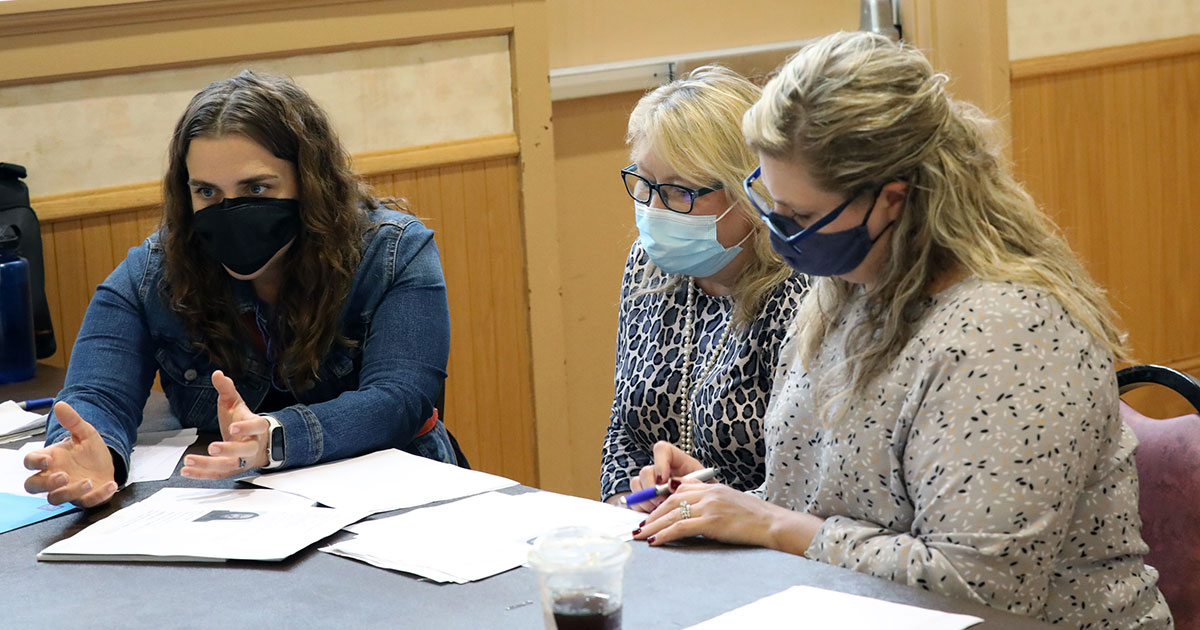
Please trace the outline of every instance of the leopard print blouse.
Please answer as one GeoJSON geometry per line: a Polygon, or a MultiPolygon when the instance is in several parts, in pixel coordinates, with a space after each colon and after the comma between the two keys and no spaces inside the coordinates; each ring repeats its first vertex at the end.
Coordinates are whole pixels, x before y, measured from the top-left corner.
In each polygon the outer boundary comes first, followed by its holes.
{"type": "Polygon", "coordinates": [[[695,454],[705,465],[719,468],[718,480],[740,489],[752,489],[763,482],[764,447],[761,420],[765,414],[779,348],[807,282],[797,273],[778,286],[765,305],[760,316],[748,326],[733,330],[703,383],[698,383],[730,320],[733,304],[729,297],[711,296],[696,287],[692,334],[685,333],[686,307],[691,280],[686,278],[669,292],[643,290],[667,282],[670,278],[653,266],[639,244],[635,242],[627,259],[621,288],[615,372],[615,394],[602,455],[601,490],[604,499],[629,490],[630,480],[652,461],[652,445],[660,439],[679,444],[685,404],[681,376],[689,352],[691,360],[690,379],[696,389],[693,412],[693,442],[695,454]]]}
{"type": "Polygon", "coordinates": [[[1137,470],[1132,459],[1137,440],[1120,418],[1113,356],[1046,291],[1012,284],[967,279],[927,300],[916,315],[914,334],[895,360],[858,395],[844,400],[845,418],[830,425],[815,417],[813,374],[821,374],[840,357],[841,338],[852,320],[862,317],[861,303],[853,306],[805,370],[794,339],[785,342],[766,423],[767,479],[762,491],[768,501],[827,519],[805,554],[809,558],[1073,628],[1139,630],[1171,628],[1171,616],[1156,586],[1156,571],[1142,563],[1147,547],[1140,535],[1137,470]]]}

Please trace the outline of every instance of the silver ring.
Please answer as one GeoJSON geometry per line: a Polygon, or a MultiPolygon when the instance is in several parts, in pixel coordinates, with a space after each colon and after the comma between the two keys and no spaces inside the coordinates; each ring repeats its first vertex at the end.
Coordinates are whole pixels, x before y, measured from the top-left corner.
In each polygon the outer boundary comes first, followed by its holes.
{"type": "Polygon", "coordinates": [[[692,517],[691,508],[687,501],[681,501],[679,508],[681,515],[681,519],[687,519],[692,517]]]}
{"type": "Polygon", "coordinates": [[[247,464],[247,462],[245,458],[239,457],[238,460],[238,468],[241,469],[245,468],[247,464]]]}

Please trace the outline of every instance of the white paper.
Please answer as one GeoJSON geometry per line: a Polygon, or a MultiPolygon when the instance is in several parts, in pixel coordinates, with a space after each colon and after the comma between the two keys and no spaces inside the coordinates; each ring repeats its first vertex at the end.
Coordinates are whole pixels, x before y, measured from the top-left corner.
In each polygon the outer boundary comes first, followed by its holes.
{"type": "Polygon", "coordinates": [[[47,414],[40,414],[24,410],[16,402],[9,400],[0,403],[0,437],[18,439],[44,432],[47,414]]]}
{"type": "Polygon", "coordinates": [[[713,630],[778,627],[781,620],[802,616],[806,627],[846,630],[875,630],[882,627],[891,630],[962,630],[982,622],[981,618],[967,615],[953,614],[807,586],[794,586],[785,590],[688,628],[687,630],[713,630]]]}
{"type": "Polygon", "coordinates": [[[131,454],[128,484],[140,482],[167,480],[172,476],[181,458],[188,447],[197,440],[197,431],[194,427],[172,431],[139,433],[131,454]]]}
{"type": "Polygon", "coordinates": [[[28,496],[37,496],[24,491],[24,481],[35,472],[24,468],[23,462],[24,456],[29,452],[40,449],[43,445],[39,442],[25,444],[19,449],[0,448],[0,492],[28,496]]]}
{"type": "Polygon", "coordinates": [[[465,469],[392,449],[388,449],[354,458],[326,464],[243,479],[256,485],[298,494],[332,507],[375,513],[423,505],[434,502],[453,499],[516,485],[515,481],[494,475],[465,469]]]}
{"type": "Polygon", "coordinates": [[[49,546],[38,555],[39,560],[108,560],[116,558],[132,560],[216,560],[233,559],[256,560],[281,560],[366,515],[347,510],[313,507],[309,501],[289,494],[265,490],[164,488],[147,499],[118,511],[71,537],[49,546]]]}
{"type": "Polygon", "coordinates": [[[449,503],[415,510],[396,516],[366,521],[347,527],[357,538],[326,547],[322,551],[354,558],[385,568],[417,574],[435,581],[463,583],[492,576],[525,564],[533,539],[552,529],[568,526],[585,526],[598,532],[628,540],[644,514],[590,500],[547,492],[530,492],[514,496],[490,492],[449,503]]]}

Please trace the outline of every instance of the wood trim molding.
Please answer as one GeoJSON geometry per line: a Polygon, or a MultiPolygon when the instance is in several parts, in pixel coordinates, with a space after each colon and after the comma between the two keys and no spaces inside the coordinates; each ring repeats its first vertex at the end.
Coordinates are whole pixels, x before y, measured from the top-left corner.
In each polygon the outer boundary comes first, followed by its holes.
{"type": "MultiPolygon", "coordinates": [[[[512,0],[258,0],[238,3],[233,0],[153,0],[142,2],[58,10],[41,15],[33,13],[0,14],[0,86],[33,83],[255,59],[499,34],[512,32],[512,0]],[[62,22],[63,15],[76,15],[62,22]]],[[[2,7],[21,0],[0,1],[2,7]]]]}
{"type": "Polygon", "coordinates": [[[1011,79],[1014,81],[1109,66],[1119,65],[1200,53],[1200,34],[1181,37],[1050,56],[1016,60],[1011,62],[1011,79]]]}
{"type": "MultiPolygon", "coordinates": [[[[519,155],[519,147],[516,135],[509,133],[470,139],[359,154],[351,158],[356,171],[365,177],[388,173],[453,164],[468,163],[519,155]]],[[[156,181],[121,186],[34,197],[31,202],[42,223],[102,215],[118,212],[152,207],[162,202],[161,182],[156,181]]]]}
{"type": "Polygon", "coordinates": [[[87,3],[65,1],[51,2],[44,0],[13,0],[0,6],[0,36],[23,35],[179,20],[243,14],[330,4],[349,4],[371,0],[344,0],[338,3],[327,0],[261,0],[254,2],[239,0],[138,0],[121,2],[87,3]]]}

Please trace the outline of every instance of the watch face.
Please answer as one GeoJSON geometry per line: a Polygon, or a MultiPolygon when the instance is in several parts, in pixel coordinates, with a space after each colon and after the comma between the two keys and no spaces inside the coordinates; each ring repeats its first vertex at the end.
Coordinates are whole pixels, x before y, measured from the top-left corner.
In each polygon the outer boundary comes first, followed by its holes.
{"type": "Polygon", "coordinates": [[[271,432],[270,447],[270,457],[273,462],[281,462],[284,458],[284,434],[282,426],[274,427],[271,432]]]}

